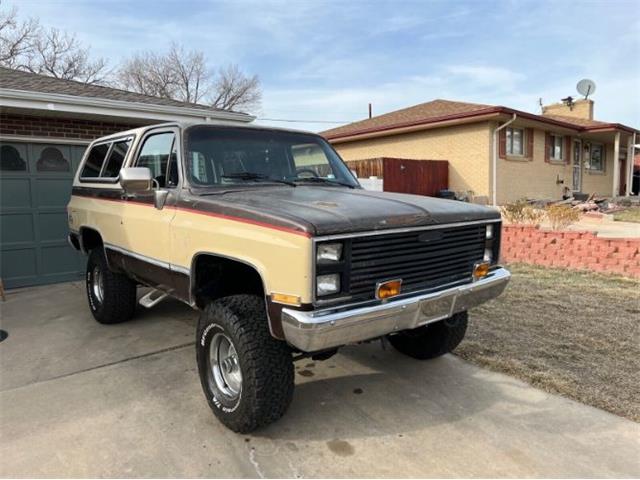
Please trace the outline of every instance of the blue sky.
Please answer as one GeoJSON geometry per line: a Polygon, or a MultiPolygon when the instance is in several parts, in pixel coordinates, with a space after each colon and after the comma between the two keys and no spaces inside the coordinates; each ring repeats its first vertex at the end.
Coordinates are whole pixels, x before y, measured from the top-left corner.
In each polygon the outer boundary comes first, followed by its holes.
{"type": "MultiPolygon", "coordinates": [[[[205,52],[212,66],[234,62],[248,73],[258,73],[263,85],[263,102],[259,117],[346,122],[365,118],[370,101],[375,115],[438,98],[501,105],[539,113],[538,98],[549,104],[575,92],[576,81],[588,77],[597,83],[595,118],[640,127],[640,17],[638,0],[598,1],[325,1],[115,1],[8,1],[2,3],[18,5],[21,16],[38,16],[43,24],[74,32],[97,55],[107,57],[112,66],[136,50],[166,49],[172,40],[205,52]]],[[[338,125],[307,122],[291,124],[264,122],[318,131],[338,125]]]]}

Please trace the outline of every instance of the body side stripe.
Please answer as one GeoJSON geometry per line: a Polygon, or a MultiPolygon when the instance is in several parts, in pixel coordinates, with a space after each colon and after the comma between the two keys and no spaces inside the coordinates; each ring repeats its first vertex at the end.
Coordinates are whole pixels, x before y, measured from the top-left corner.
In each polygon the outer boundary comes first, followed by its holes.
{"type": "MultiPolygon", "coordinates": [[[[239,217],[218,213],[184,207],[167,205],[163,208],[194,214],[201,215],[258,226],[262,227],[311,238],[312,234],[309,232],[289,227],[281,226],[256,220],[239,217]]],[[[150,207],[154,208],[152,198],[148,201],[125,199],[120,198],[121,193],[113,189],[111,196],[107,196],[99,195],[77,191],[72,192],[72,196],[95,199],[99,200],[150,207]]]]}

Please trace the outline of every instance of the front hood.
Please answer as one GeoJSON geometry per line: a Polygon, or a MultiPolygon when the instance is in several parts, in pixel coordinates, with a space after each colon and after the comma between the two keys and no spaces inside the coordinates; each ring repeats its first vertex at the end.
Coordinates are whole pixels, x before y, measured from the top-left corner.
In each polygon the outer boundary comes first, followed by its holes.
{"type": "Polygon", "coordinates": [[[494,209],[473,204],[424,196],[350,189],[337,187],[308,186],[288,187],[272,186],[268,187],[257,187],[218,194],[201,195],[195,194],[192,198],[192,208],[213,211],[219,213],[301,230],[315,236],[449,223],[500,218],[500,214],[494,209]]]}

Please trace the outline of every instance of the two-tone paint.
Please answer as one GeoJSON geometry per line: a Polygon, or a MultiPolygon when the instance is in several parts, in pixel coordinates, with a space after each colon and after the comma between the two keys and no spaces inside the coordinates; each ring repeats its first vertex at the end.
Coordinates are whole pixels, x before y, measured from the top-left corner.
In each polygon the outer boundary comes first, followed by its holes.
{"type": "Polygon", "coordinates": [[[212,255],[237,261],[253,268],[260,276],[266,298],[271,331],[277,337],[282,338],[280,313],[282,306],[270,301],[274,292],[299,299],[296,305],[287,307],[310,311],[314,306],[315,242],[343,235],[364,234],[410,228],[428,228],[462,222],[498,221],[498,212],[479,206],[419,196],[371,192],[363,190],[317,185],[234,185],[227,188],[196,189],[187,182],[183,164],[182,133],[189,126],[168,124],[132,130],[98,140],[102,142],[126,136],[134,138],[122,167],[134,166],[141,146],[148,135],[164,132],[174,132],[178,142],[179,183],[169,193],[163,208],[155,208],[152,194],[127,195],[117,181],[108,182],[80,178],[86,157],[81,163],[75,178],[68,210],[72,243],[82,248],[83,232],[90,230],[100,235],[110,268],[122,271],[144,284],[157,288],[195,307],[194,268],[199,255],[212,255]]]}

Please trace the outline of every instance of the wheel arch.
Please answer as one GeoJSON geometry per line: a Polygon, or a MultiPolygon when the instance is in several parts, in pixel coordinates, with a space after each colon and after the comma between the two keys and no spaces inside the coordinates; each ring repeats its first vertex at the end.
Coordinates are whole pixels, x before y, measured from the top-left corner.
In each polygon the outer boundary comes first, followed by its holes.
{"type": "Polygon", "coordinates": [[[80,227],[78,234],[80,249],[82,253],[88,255],[91,249],[101,246],[104,248],[104,240],[101,234],[97,229],[90,227],[80,227]]]}
{"type": "Polygon", "coordinates": [[[277,338],[281,338],[279,324],[280,319],[271,315],[268,306],[269,291],[267,282],[262,268],[249,260],[207,251],[196,252],[192,258],[190,270],[190,282],[189,291],[191,304],[199,308],[203,308],[206,301],[228,295],[246,293],[259,295],[263,301],[271,335],[277,338]],[[224,276],[225,285],[212,285],[224,276]],[[208,286],[206,276],[212,274],[218,275],[209,279],[208,286]],[[250,275],[249,279],[242,275],[250,275]],[[239,279],[245,280],[240,284],[239,279]]]}

